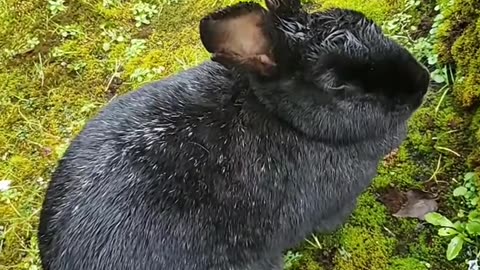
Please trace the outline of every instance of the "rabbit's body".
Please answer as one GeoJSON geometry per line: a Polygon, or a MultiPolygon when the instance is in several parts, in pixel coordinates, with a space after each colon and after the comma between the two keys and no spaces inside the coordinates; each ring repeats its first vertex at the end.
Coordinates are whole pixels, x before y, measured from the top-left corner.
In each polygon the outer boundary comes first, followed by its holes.
{"type": "Polygon", "coordinates": [[[271,258],[277,261],[282,251],[300,241],[315,229],[323,229],[338,225],[350,212],[338,217],[343,207],[349,208],[375,175],[377,162],[390,150],[398,146],[404,135],[404,125],[399,125],[375,139],[342,146],[314,140],[289,127],[261,105],[241,78],[235,78],[218,64],[210,62],[172,78],[147,86],[112,103],[95,119],[90,122],[82,133],[72,144],[54,177],[49,193],[59,197],[45,206],[45,210],[52,219],[48,227],[40,228],[45,236],[53,235],[46,246],[50,251],[44,255],[55,259],[48,269],[282,269],[278,268],[247,268],[248,264],[231,264],[243,257],[245,261],[267,260],[271,258]]]}
{"type": "MultiPolygon", "coordinates": [[[[282,270],[282,251],[297,244],[314,231],[330,231],[341,225],[354,209],[357,197],[370,183],[383,156],[401,144],[406,132],[406,121],[420,103],[425,89],[411,101],[415,104],[384,105],[372,94],[352,95],[345,93],[338,97],[302,80],[296,75],[276,77],[273,81],[210,61],[117,99],[92,120],[72,143],[53,176],[42,211],[39,234],[42,262],[45,270],[129,269],[202,270],[282,270]]],[[[331,84],[331,74],[324,78],[331,84]]]]}

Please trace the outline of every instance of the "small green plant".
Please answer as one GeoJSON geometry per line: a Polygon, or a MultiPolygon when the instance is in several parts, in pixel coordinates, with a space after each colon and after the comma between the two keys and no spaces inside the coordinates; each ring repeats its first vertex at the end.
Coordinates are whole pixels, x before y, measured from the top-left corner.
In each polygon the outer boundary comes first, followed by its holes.
{"type": "MultiPolygon", "coordinates": [[[[480,235],[480,211],[474,211],[469,214],[467,222],[457,221],[454,224],[451,220],[440,214],[435,212],[427,214],[425,217],[427,222],[433,225],[442,227],[438,231],[439,236],[447,237],[451,238],[451,239],[446,252],[446,256],[448,260],[453,260],[459,255],[463,248],[465,243],[476,245],[476,240],[480,235]]],[[[480,255],[479,253],[477,257],[480,255]]]]}
{"type": "Polygon", "coordinates": [[[462,209],[457,216],[458,220],[454,222],[448,218],[438,213],[434,212],[430,213],[425,216],[426,221],[432,225],[441,227],[438,231],[439,236],[451,238],[447,248],[446,254],[447,260],[452,260],[459,256],[465,245],[471,245],[476,251],[476,257],[479,257],[480,219],[480,211],[478,208],[478,195],[477,190],[476,177],[474,173],[467,173],[464,178],[464,184],[454,190],[453,195],[457,197],[463,197],[467,203],[469,213],[467,214],[462,209]]]}
{"type": "Polygon", "coordinates": [[[477,185],[477,178],[475,173],[471,172],[465,175],[463,185],[458,187],[453,191],[453,195],[456,197],[461,197],[465,200],[464,201],[468,208],[473,209],[477,208],[479,205],[479,191],[477,185]]]}
{"type": "Polygon", "coordinates": [[[447,66],[441,66],[443,67],[436,68],[431,74],[431,79],[438,83],[448,83],[449,77],[447,66]]]}
{"type": "Polygon", "coordinates": [[[118,29],[108,29],[104,26],[102,26],[103,31],[101,35],[104,36],[108,37],[111,41],[120,42],[126,41],[125,40],[125,35],[121,34],[122,32],[125,33],[125,29],[121,27],[118,29]]]}
{"type": "MultiPolygon", "coordinates": [[[[14,201],[17,200],[20,195],[20,193],[17,189],[12,187],[8,187],[8,189],[6,189],[0,193],[0,202],[6,203],[7,204],[11,204],[13,200],[14,201]]],[[[4,181],[6,181],[5,179],[4,181]]]]}
{"type": "Polygon", "coordinates": [[[9,59],[15,56],[18,53],[15,50],[6,48],[3,50],[4,56],[1,58],[5,57],[5,58],[9,59]]]}
{"type": "Polygon", "coordinates": [[[65,1],[66,0],[49,0],[48,3],[48,8],[53,16],[57,15],[57,14],[66,10],[66,6],[64,5],[65,1]]]}
{"type": "Polygon", "coordinates": [[[151,20],[155,14],[158,14],[159,12],[156,5],[142,2],[138,2],[140,3],[135,4],[132,10],[133,10],[134,16],[136,23],[136,27],[139,27],[143,25],[143,24],[147,25],[151,23],[151,20]]]}
{"type": "Polygon", "coordinates": [[[16,56],[22,54],[30,52],[34,50],[36,46],[40,44],[40,41],[38,37],[29,35],[26,40],[23,41],[20,46],[16,46],[15,48],[5,48],[3,51],[7,58],[11,58],[16,56]]]}
{"type": "Polygon", "coordinates": [[[155,68],[149,69],[142,68],[138,68],[134,70],[134,72],[130,75],[130,79],[132,82],[136,82],[138,83],[152,81],[155,77],[163,72],[165,68],[163,67],[159,67],[155,68]]]}
{"type": "Polygon", "coordinates": [[[121,27],[118,29],[108,29],[104,26],[102,26],[103,31],[100,35],[107,37],[109,41],[104,42],[102,46],[103,50],[105,51],[109,51],[113,43],[121,43],[126,41],[129,37],[126,35],[121,33],[126,33],[126,31],[121,27]]]}
{"type": "Polygon", "coordinates": [[[66,26],[60,26],[58,30],[59,34],[64,38],[75,38],[79,37],[82,32],[80,28],[80,27],[73,25],[68,25],[66,26]]]}
{"type": "Polygon", "coordinates": [[[142,39],[133,39],[132,38],[130,47],[127,49],[125,57],[128,59],[129,59],[133,58],[137,56],[148,47],[146,45],[146,40],[142,39]]]}
{"type": "Polygon", "coordinates": [[[67,64],[67,69],[68,67],[69,71],[76,73],[78,76],[83,71],[86,66],[86,63],[82,61],[78,61],[70,64],[67,64]]]}
{"type": "Polygon", "coordinates": [[[384,28],[385,33],[403,45],[409,45],[413,41],[409,33],[416,28],[412,23],[413,17],[409,12],[419,6],[421,2],[414,0],[406,0],[405,7],[402,11],[397,13],[393,15],[391,20],[385,21],[382,25],[383,30],[384,28]]]}
{"type": "Polygon", "coordinates": [[[36,37],[32,37],[27,40],[26,48],[29,50],[33,50],[36,46],[40,44],[40,42],[38,38],[36,37]]]}
{"type": "Polygon", "coordinates": [[[302,258],[302,254],[301,254],[297,252],[288,251],[286,255],[284,257],[284,269],[287,270],[291,269],[294,265],[297,262],[302,258]]]}
{"type": "Polygon", "coordinates": [[[63,56],[68,54],[69,53],[64,50],[58,47],[54,47],[50,54],[54,58],[61,58],[63,56]]]}

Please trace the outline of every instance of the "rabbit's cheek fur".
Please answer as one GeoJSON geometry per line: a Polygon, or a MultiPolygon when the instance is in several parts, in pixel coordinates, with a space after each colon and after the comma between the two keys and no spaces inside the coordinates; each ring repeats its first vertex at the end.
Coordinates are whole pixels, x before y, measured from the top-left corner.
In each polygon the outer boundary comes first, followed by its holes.
{"type": "MultiPolygon", "coordinates": [[[[207,16],[200,23],[202,43],[212,55],[213,60],[118,98],[102,110],[73,141],[58,165],[47,190],[40,218],[39,233],[40,256],[44,270],[154,270],[282,270],[282,251],[296,245],[314,231],[327,232],[339,227],[355,208],[356,199],[372,181],[379,161],[389,152],[400,145],[406,136],[406,122],[415,108],[405,101],[415,94],[410,92],[400,98],[383,82],[378,83],[395,97],[395,106],[384,105],[376,91],[363,91],[368,94],[339,98],[328,91],[343,84],[371,85],[362,76],[352,80],[334,72],[315,83],[301,78],[310,67],[304,67],[291,74],[292,67],[298,68],[307,57],[286,68],[283,61],[296,54],[291,52],[312,33],[297,34],[308,19],[297,0],[267,0],[267,10],[255,3],[242,3],[207,16]],[[287,40],[282,48],[290,47],[284,59],[278,55],[278,35],[287,40]],[[278,23],[286,16],[291,24],[284,25],[290,33],[279,28],[278,23]],[[278,31],[271,33],[273,25],[278,31]]],[[[362,53],[383,63],[392,58],[405,70],[410,70],[404,62],[395,60],[399,49],[389,43],[378,43],[379,47],[362,53]]],[[[420,85],[416,67],[413,63],[413,69],[402,78],[415,93],[420,85]]],[[[351,11],[329,14],[340,23],[346,18],[355,21],[360,15],[351,11]]],[[[339,44],[326,47],[337,49],[344,59],[362,61],[339,44]]],[[[369,42],[370,37],[360,36],[359,42],[369,42]]]]}

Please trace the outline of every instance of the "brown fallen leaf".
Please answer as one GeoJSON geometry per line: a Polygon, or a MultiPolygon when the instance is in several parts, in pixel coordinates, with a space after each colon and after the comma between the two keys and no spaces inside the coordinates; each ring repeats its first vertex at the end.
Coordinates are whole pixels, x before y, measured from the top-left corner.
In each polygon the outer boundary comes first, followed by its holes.
{"type": "Polygon", "coordinates": [[[392,214],[398,212],[401,208],[406,202],[407,201],[406,196],[404,193],[393,187],[389,187],[380,194],[379,195],[379,201],[383,203],[387,208],[389,213],[392,214]]]}
{"type": "Polygon", "coordinates": [[[399,211],[392,215],[398,218],[406,217],[417,218],[421,220],[425,220],[424,216],[428,213],[436,211],[438,209],[438,205],[436,200],[436,196],[430,193],[425,192],[418,190],[411,190],[405,193],[407,199],[406,203],[401,207],[399,211]]]}

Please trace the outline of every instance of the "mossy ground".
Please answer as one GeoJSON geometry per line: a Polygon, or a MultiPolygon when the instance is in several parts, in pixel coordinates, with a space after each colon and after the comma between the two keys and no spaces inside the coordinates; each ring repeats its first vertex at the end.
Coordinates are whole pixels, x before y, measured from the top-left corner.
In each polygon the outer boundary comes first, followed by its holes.
{"type": "MultiPolygon", "coordinates": [[[[51,4],[58,1],[32,0],[28,1],[0,0],[0,138],[0,180],[12,180],[12,185],[8,191],[0,193],[0,269],[39,269],[36,229],[43,193],[53,168],[69,142],[80,130],[85,122],[113,97],[133,90],[147,81],[159,79],[197,64],[208,57],[199,40],[197,29],[199,19],[207,12],[238,1],[232,0],[151,0],[143,2],[158,5],[150,24],[138,27],[132,10],[139,1],[103,0],[65,1],[64,5],[51,4]]],[[[392,218],[391,211],[380,200],[391,189],[425,188],[447,194],[452,177],[459,177],[465,169],[466,160],[471,167],[480,165],[480,111],[472,113],[479,96],[478,75],[479,62],[478,37],[479,23],[465,23],[468,27],[464,32],[457,29],[464,23],[453,19],[458,17],[451,14],[462,14],[463,21],[479,17],[475,10],[458,11],[463,8],[474,8],[478,1],[464,0],[468,5],[458,4],[449,11],[450,21],[444,28],[440,46],[445,62],[456,62],[465,78],[454,85],[453,90],[442,99],[442,91],[432,89],[423,108],[419,110],[411,121],[409,137],[396,154],[379,167],[379,175],[370,189],[361,197],[356,211],[344,227],[331,235],[318,236],[321,247],[305,243],[295,249],[300,255],[291,268],[301,270],[342,269],[389,269],[394,270],[429,269],[465,269],[461,263],[445,261],[445,241],[437,236],[433,229],[419,221],[392,218]],[[469,111],[456,105],[459,103],[467,107],[469,111]],[[453,150],[459,157],[446,149],[453,150]],[[467,48],[468,54],[461,53],[467,48]]],[[[386,0],[362,1],[356,0],[305,1],[314,9],[338,6],[360,10],[379,22],[387,20],[406,5],[402,1],[386,0]]],[[[453,202],[446,196],[439,201],[442,211],[451,211],[453,202]]],[[[417,13],[419,22],[424,21],[417,13]]]]}

